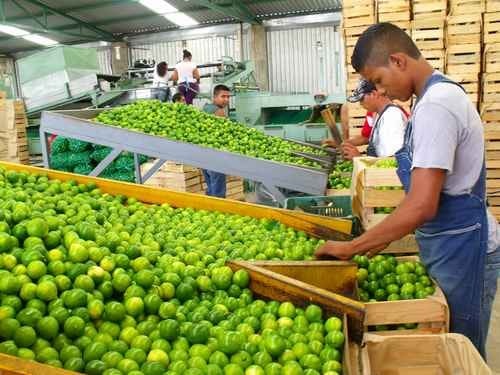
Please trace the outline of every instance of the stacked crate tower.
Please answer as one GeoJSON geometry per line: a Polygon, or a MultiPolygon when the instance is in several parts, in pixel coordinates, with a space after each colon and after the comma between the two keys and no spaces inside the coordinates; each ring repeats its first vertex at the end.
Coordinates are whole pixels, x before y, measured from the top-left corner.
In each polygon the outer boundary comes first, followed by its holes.
{"type": "Polygon", "coordinates": [[[445,73],[451,78],[462,85],[468,94],[470,98],[477,108],[479,101],[481,63],[481,36],[482,14],[484,10],[484,2],[481,0],[450,0],[450,4],[449,14],[447,18],[446,37],[446,66],[445,73]]]}
{"type": "Polygon", "coordinates": [[[486,1],[486,11],[483,16],[483,63],[482,88],[480,110],[481,115],[485,128],[485,136],[487,179],[487,191],[490,205],[490,209],[497,218],[500,219],[500,104],[500,1],[486,1]]]}
{"type": "Polygon", "coordinates": [[[29,164],[29,154],[28,150],[26,129],[27,125],[27,119],[25,111],[24,102],[20,100],[13,100],[7,99],[2,95],[0,98],[0,160],[25,164],[29,164]]]}
{"type": "MultiPolygon", "coordinates": [[[[375,11],[375,4],[373,0],[343,0],[343,11],[342,28],[345,44],[345,64],[347,72],[347,82],[346,93],[348,97],[352,91],[357,85],[361,76],[355,72],[350,63],[350,58],[358,38],[366,28],[376,22],[375,11]]],[[[358,103],[353,104],[349,104],[349,119],[350,137],[360,135],[366,112],[358,103]]]]}
{"type": "Polygon", "coordinates": [[[445,64],[445,24],[447,13],[447,0],[414,0],[412,6],[412,24],[411,35],[416,44],[424,56],[435,69],[444,72],[445,64]]]}

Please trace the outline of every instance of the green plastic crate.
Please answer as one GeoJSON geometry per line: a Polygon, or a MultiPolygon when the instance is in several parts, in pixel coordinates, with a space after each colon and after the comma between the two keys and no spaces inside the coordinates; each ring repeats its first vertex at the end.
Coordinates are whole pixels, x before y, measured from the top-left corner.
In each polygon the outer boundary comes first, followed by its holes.
{"type": "Polygon", "coordinates": [[[284,204],[285,208],[293,210],[299,208],[306,212],[323,216],[342,217],[348,217],[352,215],[351,200],[351,196],[308,196],[304,197],[294,197],[286,199],[284,204]]]}

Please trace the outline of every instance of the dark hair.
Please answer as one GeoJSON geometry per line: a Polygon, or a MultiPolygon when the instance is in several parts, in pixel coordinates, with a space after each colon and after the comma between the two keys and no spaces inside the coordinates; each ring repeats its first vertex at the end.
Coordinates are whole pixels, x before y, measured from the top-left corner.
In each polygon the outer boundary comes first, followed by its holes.
{"type": "Polygon", "coordinates": [[[388,65],[389,56],[394,53],[404,53],[414,59],[420,58],[421,54],[418,48],[408,34],[397,26],[390,23],[379,23],[371,26],[365,30],[359,38],[355,46],[351,59],[351,63],[354,69],[359,73],[366,65],[383,66],[388,65]]]}
{"type": "Polygon", "coordinates": [[[184,97],[183,94],[179,93],[177,93],[173,95],[172,100],[174,103],[179,102],[180,102],[180,99],[184,97]]]}
{"type": "Polygon", "coordinates": [[[183,59],[190,59],[192,58],[192,54],[187,50],[185,50],[187,49],[183,50],[183,59]]]}
{"type": "Polygon", "coordinates": [[[226,85],[220,84],[218,85],[216,85],[213,90],[213,95],[214,97],[218,95],[219,95],[220,92],[225,91],[230,92],[231,90],[226,85]]]}
{"type": "Polygon", "coordinates": [[[158,63],[156,67],[156,71],[159,76],[162,77],[167,73],[168,67],[167,63],[165,61],[161,61],[163,62],[158,63]]]}

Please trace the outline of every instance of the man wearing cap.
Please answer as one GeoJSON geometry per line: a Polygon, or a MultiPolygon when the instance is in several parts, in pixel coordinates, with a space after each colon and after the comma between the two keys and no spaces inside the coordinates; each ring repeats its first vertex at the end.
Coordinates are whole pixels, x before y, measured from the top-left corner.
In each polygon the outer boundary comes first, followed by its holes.
{"type": "Polygon", "coordinates": [[[361,155],[357,147],[368,143],[367,156],[382,157],[392,156],[402,147],[404,139],[405,127],[408,118],[408,114],[399,106],[395,104],[383,93],[379,91],[367,80],[361,80],[356,88],[347,100],[352,103],[360,102],[361,106],[370,113],[375,113],[375,116],[371,132],[364,131],[361,135],[349,139],[342,144],[342,148],[345,160],[361,155]]]}

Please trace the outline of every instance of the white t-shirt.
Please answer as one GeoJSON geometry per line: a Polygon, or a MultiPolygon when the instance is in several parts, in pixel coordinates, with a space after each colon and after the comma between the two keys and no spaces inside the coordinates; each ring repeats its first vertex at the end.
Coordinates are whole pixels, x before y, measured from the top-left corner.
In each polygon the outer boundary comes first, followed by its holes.
{"type": "MultiPolygon", "coordinates": [[[[468,97],[460,87],[449,83],[437,83],[429,88],[413,110],[413,134],[412,138],[413,156],[412,168],[436,168],[446,170],[447,174],[442,192],[452,195],[457,195],[470,193],[481,172],[484,159],[484,138],[482,121],[476,109],[468,97]]],[[[488,212],[489,235],[488,252],[494,251],[500,245],[500,232],[495,218],[488,212]]]]}
{"type": "Polygon", "coordinates": [[[164,77],[160,77],[157,72],[157,68],[156,65],[154,69],[153,80],[153,87],[168,87],[168,72],[166,73],[164,77]]]}
{"type": "Polygon", "coordinates": [[[174,66],[178,73],[178,82],[182,83],[186,82],[189,83],[193,83],[197,81],[193,78],[193,73],[197,66],[194,62],[190,61],[183,61],[174,66]]]}
{"type": "Polygon", "coordinates": [[[381,118],[376,117],[374,122],[378,122],[376,130],[371,130],[377,132],[373,136],[375,137],[374,141],[377,154],[378,157],[386,157],[393,156],[396,152],[402,148],[404,141],[405,128],[407,120],[405,113],[402,110],[395,106],[389,106],[382,114],[381,118]]]}

